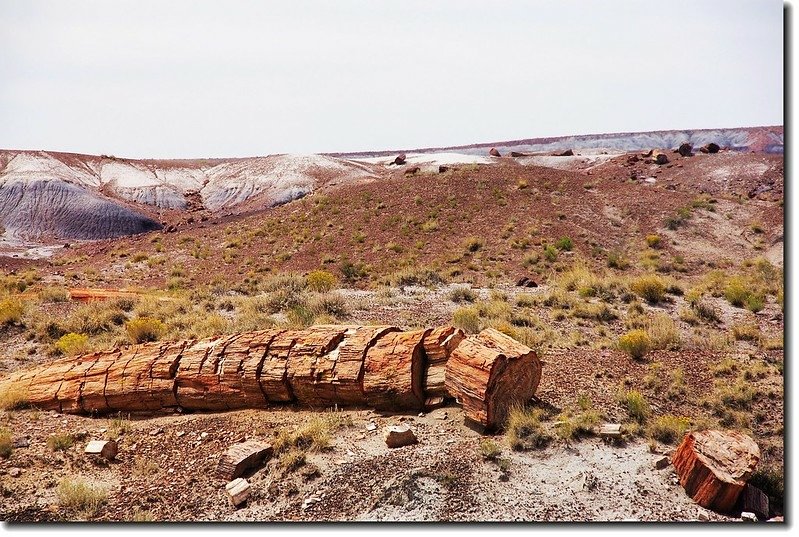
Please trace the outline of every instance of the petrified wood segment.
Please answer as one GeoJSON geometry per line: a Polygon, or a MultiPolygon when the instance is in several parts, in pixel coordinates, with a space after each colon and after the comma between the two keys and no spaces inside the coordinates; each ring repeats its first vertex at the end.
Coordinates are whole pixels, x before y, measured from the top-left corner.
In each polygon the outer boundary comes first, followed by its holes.
{"type": "Polygon", "coordinates": [[[464,331],[450,326],[433,329],[425,338],[423,342],[426,358],[426,362],[424,378],[424,391],[427,398],[447,397],[447,392],[445,386],[445,376],[446,364],[453,349],[458,346],[465,337],[464,331]]]}
{"type": "Polygon", "coordinates": [[[264,408],[271,404],[294,402],[309,406],[368,406],[388,410],[422,409],[426,401],[441,405],[445,398],[456,397],[463,402],[468,418],[489,427],[500,426],[510,402],[527,400],[537,388],[541,367],[533,351],[493,329],[468,338],[454,326],[405,332],[391,326],[343,326],[321,325],[302,330],[265,330],[211,338],[168,343],[150,343],[58,360],[47,365],[0,378],[0,389],[20,391],[31,406],[68,412],[103,413],[122,411],[150,411],[179,406],[195,410],[225,410],[243,408],[264,408]]]}
{"type": "Polygon", "coordinates": [[[489,429],[500,427],[504,424],[509,408],[516,403],[524,403],[532,397],[539,383],[541,374],[541,365],[535,352],[506,335],[493,329],[485,329],[475,337],[466,338],[454,349],[446,365],[446,388],[449,393],[461,402],[466,418],[489,429]]]}
{"type": "Polygon", "coordinates": [[[424,401],[423,384],[422,380],[423,370],[423,338],[430,333],[430,329],[407,332],[395,332],[384,335],[367,351],[364,366],[363,388],[368,405],[378,409],[422,409],[424,401]]]}
{"type": "Polygon", "coordinates": [[[230,481],[243,475],[250,469],[259,468],[273,453],[272,445],[254,441],[249,441],[231,446],[222,456],[218,464],[216,471],[216,476],[229,482],[230,481]]]}
{"type": "Polygon", "coordinates": [[[751,476],[760,458],[760,449],[751,437],[737,431],[704,430],[688,433],[673,455],[672,463],[679,477],[680,483],[689,495],[701,506],[724,513],[732,512],[748,480],[751,476]]]}

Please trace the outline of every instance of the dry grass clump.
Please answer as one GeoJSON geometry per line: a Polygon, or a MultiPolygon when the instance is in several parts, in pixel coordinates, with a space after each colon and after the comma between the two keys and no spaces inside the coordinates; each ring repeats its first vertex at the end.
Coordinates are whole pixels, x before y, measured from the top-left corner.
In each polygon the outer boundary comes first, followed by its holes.
{"type": "Polygon", "coordinates": [[[653,318],[648,321],[646,331],[649,338],[652,349],[679,350],[681,347],[681,337],[680,330],[670,316],[664,313],[658,313],[653,318]]]}
{"type": "Polygon", "coordinates": [[[627,353],[634,359],[641,359],[652,347],[652,342],[647,332],[640,329],[634,329],[619,337],[617,344],[620,350],[627,353]]]}
{"type": "Polygon", "coordinates": [[[55,348],[62,354],[70,356],[82,354],[88,351],[89,347],[89,337],[84,334],[78,334],[70,332],[60,337],[55,344],[55,348]]]}
{"type": "Polygon", "coordinates": [[[100,508],[107,500],[107,492],[101,489],[90,485],[82,481],[76,480],[75,481],[65,478],[59,484],[56,490],[56,494],[60,505],[72,513],[82,517],[89,518],[94,516],[98,513],[100,508]]]}
{"type": "Polygon", "coordinates": [[[344,297],[336,293],[325,293],[317,295],[311,297],[308,302],[308,307],[312,313],[316,316],[328,315],[338,319],[346,318],[349,314],[349,307],[344,297]]]}
{"type": "Polygon", "coordinates": [[[500,445],[496,442],[488,438],[485,438],[480,441],[479,447],[480,453],[483,458],[487,460],[495,460],[500,456],[502,451],[500,445]]]}
{"type": "Polygon", "coordinates": [[[648,428],[648,435],[652,438],[666,444],[673,444],[682,439],[682,438],[689,429],[691,425],[690,419],[671,415],[662,415],[656,417],[650,424],[648,428]]]}
{"type": "Polygon", "coordinates": [[[478,309],[473,306],[463,306],[465,307],[460,307],[453,312],[452,324],[468,333],[476,333],[480,331],[480,318],[478,309]]]}
{"type": "Polygon", "coordinates": [[[463,246],[465,250],[470,253],[476,252],[482,248],[485,244],[482,238],[476,237],[468,237],[464,242],[463,246]]]}
{"type": "Polygon", "coordinates": [[[385,278],[385,283],[394,287],[401,287],[417,285],[417,286],[432,287],[446,283],[444,277],[437,271],[429,268],[421,267],[410,267],[394,273],[385,278]]]}
{"type": "Polygon", "coordinates": [[[318,292],[327,292],[335,288],[338,283],[336,276],[329,272],[321,270],[316,270],[310,272],[306,277],[307,286],[310,290],[318,292]]]}
{"type": "Polygon", "coordinates": [[[471,303],[477,301],[478,295],[472,289],[466,286],[457,286],[451,290],[448,295],[449,300],[456,303],[468,302],[471,303]]]}
{"type": "Polygon", "coordinates": [[[58,303],[70,301],[70,294],[66,288],[59,286],[45,286],[38,293],[38,300],[42,303],[58,303]]]}
{"type": "Polygon", "coordinates": [[[28,405],[28,395],[26,390],[14,385],[0,389],[0,409],[5,410],[17,410],[23,408],[28,405]]]}
{"type": "Polygon", "coordinates": [[[667,288],[666,283],[659,276],[653,275],[645,275],[633,280],[630,284],[630,290],[651,304],[655,304],[664,300],[667,288]]]}
{"type": "Polygon", "coordinates": [[[110,440],[116,440],[120,437],[131,432],[132,428],[129,418],[131,418],[120,413],[108,422],[106,434],[106,438],[110,440]]]}
{"type": "Polygon", "coordinates": [[[505,428],[506,430],[505,436],[511,448],[516,451],[543,448],[549,443],[551,439],[550,435],[546,433],[541,423],[541,417],[544,412],[540,409],[530,409],[520,405],[516,405],[510,408],[505,428]]]}
{"type": "Polygon", "coordinates": [[[644,424],[651,413],[651,409],[648,403],[642,394],[635,390],[630,390],[619,395],[618,401],[627,411],[630,417],[640,424],[644,424]]]}
{"type": "Polygon", "coordinates": [[[594,434],[594,428],[602,421],[602,413],[594,408],[590,398],[582,394],[578,399],[576,408],[566,408],[556,419],[556,432],[559,437],[566,441],[579,438],[583,436],[594,434]]]}
{"type": "Polygon", "coordinates": [[[146,457],[136,457],[134,460],[132,470],[132,474],[137,477],[146,477],[154,475],[157,473],[160,467],[158,463],[146,457]]]}
{"type": "Polygon", "coordinates": [[[3,427],[0,427],[0,458],[9,459],[13,452],[13,441],[12,436],[10,431],[3,427]]]}
{"type": "Polygon", "coordinates": [[[126,331],[131,341],[136,344],[156,341],[164,334],[165,326],[161,321],[157,319],[145,317],[140,317],[129,321],[125,325],[126,331]]]}
{"type": "Polygon", "coordinates": [[[46,444],[51,451],[65,451],[74,445],[74,438],[71,434],[65,433],[59,433],[48,437],[46,444]]]}
{"type": "Polygon", "coordinates": [[[762,335],[759,327],[755,324],[734,324],[731,329],[732,336],[739,341],[749,341],[754,343],[758,343],[762,340],[762,335]]]}
{"type": "Polygon", "coordinates": [[[18,324],[21,322],[25,312],[25,307],[22,301],[16,298],[11,297],[0,300],[0,326],[18,324]]]}

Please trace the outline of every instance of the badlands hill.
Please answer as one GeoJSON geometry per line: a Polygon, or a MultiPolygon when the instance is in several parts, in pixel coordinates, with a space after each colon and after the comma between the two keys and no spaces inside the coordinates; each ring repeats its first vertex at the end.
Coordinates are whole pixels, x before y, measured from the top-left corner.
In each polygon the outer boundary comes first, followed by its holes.
{"type": "MultiPolygon", "coordinates": [[[[177,160],[141,160],[41,151],[1,150],[0,155],[0,222],[7,238],[24,241],[73,239],[86,240],[110,238],[141,233],[215,216],[246,213],[286,203],[321,188],[362,182],[384,177],[395,152],[330,155],[277,155],[249,158],[177,160]]],[[[618,153],[656,148],[671,149],[686,141],[697,147],[712,142],[733,151],[782,152],[783,136],[782,126],[738,129],[667,131],[546,138],[438,149],[421,149],[408,156],[408,164],[436,171],[439,165],[472,163],[487,164],[498,162],[487,153],[492,146],[505,155],[512,151],[531,155],[525,163],[560,168],[574,167],[574,160],[554,159],[549,154],[570,149],[597,161],[602,153],[618,153]]]]}

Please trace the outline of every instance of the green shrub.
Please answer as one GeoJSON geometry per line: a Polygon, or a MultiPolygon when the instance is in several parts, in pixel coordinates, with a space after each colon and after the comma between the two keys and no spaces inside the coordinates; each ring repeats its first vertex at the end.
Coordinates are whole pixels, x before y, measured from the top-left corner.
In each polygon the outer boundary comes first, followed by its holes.
{"type": "Polygon", "coordinates": [[[0,301],[0,326],[5,325],[18,324],[22,319],[25,309],[24,305],[21,300],[14,298],[7,298],[0,301]]]}
{"type": "Polygon", "coordinates": [[[633,390],[623,393],[620,399],[620,403],[625,407],[630,417],[640,424],[645,423],[651,411],[648,403],[644,397],[640,392],[633,390]]]}
{"type": "Polygon", "coordinates": [[[618,348],[635,359],[640,359],[651,349],[652,343],[649,336],[645,330],[636,329],[628,332],[620,337],[618,341],[618,348]]]}
{"type": "Polygon", "coordinates": [[[498,458],[501,453],[501,447],[497,443],[490,439],[481,439],[479,446],[481,455],[485,459],[490,460],[494,460],[498,458]]]}
{"type": "Polygon", "coordinates": [[[146,317],[140,317],[130,320],[125,324],[125,328],[131,341],[136,344],[156,341],[160,338],[164,331],[164,325],[160,320],[146,317]]]}
{"type": "Polygon", "coordinates": [[[62,336],[55,344],[56,349],[64,355],[71,356],[87,352],[89,339],[87,335],[70,332],[62,336]]]}
{"type": "Polygon", "coordinates": [[[463,330],[468,333],[477,333],[480,328],[480,322],[479,313],[476,307],[472,306],[467,306],[463,307],[459,307],[453,314],[453,325],[463,330]]]}
{"type": "Polygon", "coordinates": [[[571,251],[573,247],[573,242],[571,238],[567,237],[562,237],[555,242],[555,248],[562,251],[571,251]]]}
{"type": "Polygon", "coordinates": [[[655,275],[645,275],[633,280],[630,285],[631,291],[644,299],[648,302],[654,304],[660,302],[665,298],[666,286],[662,279],[655,275]]]}
{"type": "Polygon", "coordinates": [[[543,249],[544,257],[548,262],[553,262],[557,259],[558,255],[558,250],[555,246],[551,245],[545,245],[543,249]]]}
{"type": "Polygon", "coordinates": [[[649,427],[648,432],[651,437],[665,444],[672,444],[677,441],[681,440],[690,427],[690,420],[685,417],[679,417],[671,415],[662,415],[655,418],[649,427]]]}
{"type": "Polygon", "coordinates": [[[544,430],[541,424],[542,409],[529,409],[519,405],[510,408],[506,424],[506,438],[511,448],[517,451],[544,447],[550,442],[551,438],[544,430]]]}
{"type": "Polygon", "coordinates": [[[735,277],[730,279],[724,291],[724,296],[730,304],[736,307],[743,307],[750,295],[743,280],[737,277],[735,277]]]}
{"type": "Polygon", "coordinates": [[[745,308],[752,312],[756,313],[760,311],[764,308],[765,302],[765,297],[761,294],[750,294],[747,298],[745,302],[745,308]]]}
{"type": "Polygon", "coordinates": [[[339,318],[346,318],[349,314],[349,308],[345,299],[341,295],[334,293],[327,293],[315,296],[310,299],[308,306],[315,315],[330,315],[339,318]]]}

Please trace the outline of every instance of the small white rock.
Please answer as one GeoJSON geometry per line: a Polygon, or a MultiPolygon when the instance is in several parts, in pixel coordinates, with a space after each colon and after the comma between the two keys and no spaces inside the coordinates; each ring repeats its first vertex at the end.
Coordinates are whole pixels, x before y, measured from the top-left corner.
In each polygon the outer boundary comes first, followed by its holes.
{"type": "Polygon", "coordinates": [[[227,484],[225,488],[227,494],[230,502],[233,507],[237,507],[246,501],[249,497],[251,490],[250,485],[246,479],[242,478],[237,478],[227,484]]]}
{"type": "Polygon", "coordinates": [[[366,430],[369,431],[373,431],[377,429],[377,425],[373,422],[370,422],[366,424],[366,430]]]}
{"type": "Polygon", "coordinates": [[[754,513],[750,512],[742,512],[741,515],[741,520],[747,522],[756,522],[758,521],[757,517],[754,513]]]}
{"type": "Polygon", "coordinates": [[[304,500],[302,506],[303,511],[316,503],[321,502],[321,498],[315,497],[311,497],[304,500]]]}
{"type": "Polygon", "coordinates": [[[208,437],[208,433],[206,432],[204,432],[200,434],[200,438],[204,440],[204,439],[208,437]]]}

